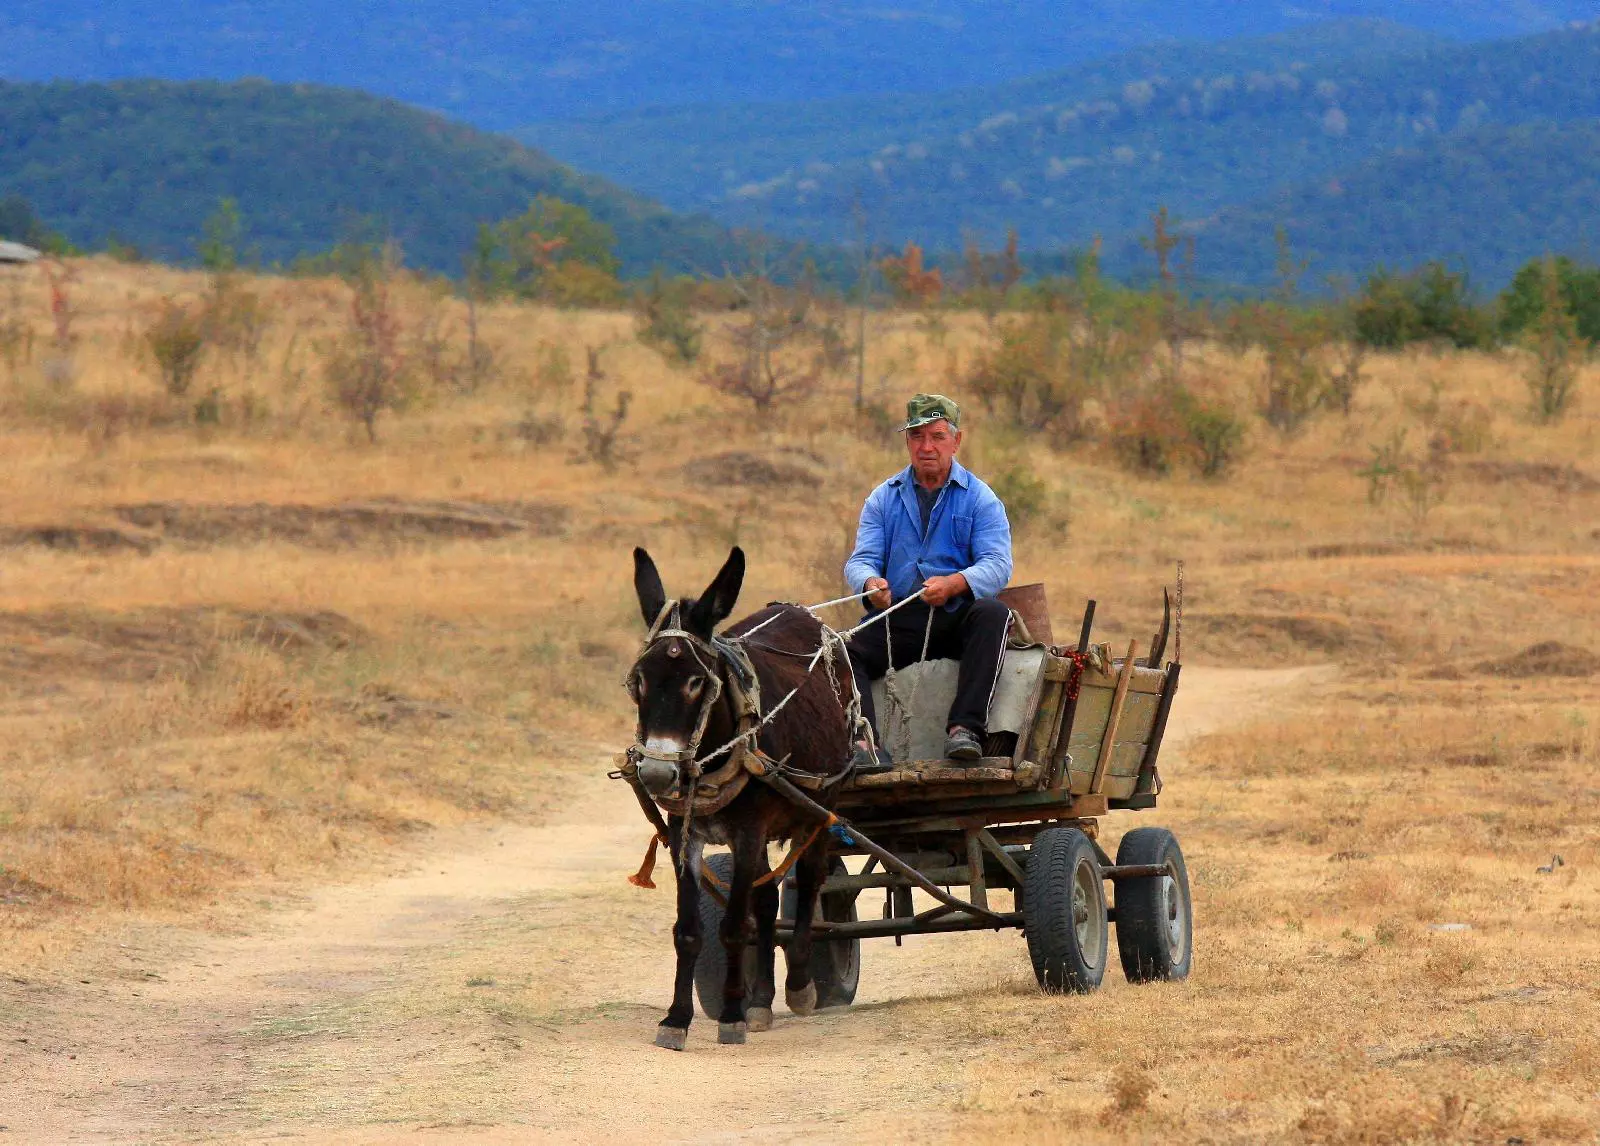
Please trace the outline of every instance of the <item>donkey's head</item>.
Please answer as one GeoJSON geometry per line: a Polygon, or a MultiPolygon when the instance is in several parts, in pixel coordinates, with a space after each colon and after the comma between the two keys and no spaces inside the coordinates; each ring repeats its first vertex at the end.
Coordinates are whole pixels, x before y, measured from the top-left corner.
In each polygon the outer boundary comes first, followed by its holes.
{"type": "Polygon", "coordinates": [[[746,563],[741,549],[734,547],[721,570],[698,598],[668,599],[653,560],[643,548],[634,549],[635,584],[642,615],[651,633],[627,680],[638,709],[638,735],[639,777],[652,794],[664,793],[675,785],[681,768],[694,758],[722,688],[720,659],[711,643],[715,626],[732,612],[742,584],[746,563]]]}

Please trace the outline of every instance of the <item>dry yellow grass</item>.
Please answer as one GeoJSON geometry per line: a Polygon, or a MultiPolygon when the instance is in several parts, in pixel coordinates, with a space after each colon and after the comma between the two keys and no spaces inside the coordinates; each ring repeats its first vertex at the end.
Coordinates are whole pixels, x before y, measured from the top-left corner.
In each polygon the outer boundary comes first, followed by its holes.
{"type": "MultiPolygon", "coordinates": [[[[536,816],[559,802],[572,768],[622,739],[629,723],[619,679],[637,632],[626,550],[647,543],[676,589],[694,591],[735,541],[753,558],[744,603],[830,596],[859,499],[898,462],[897,444],[852,420],[843,383],[762,423],[633,342],[629,316],[496,306],[484,318],[504,369],[477,394],[424,390],[368,447],[323,402],[317,347],[343,319],[344,289],[334,282],[251,281],[274,315],[257,358],[204,366],[196,390],[222,389],[223,424],[197,430],[163,394],[138,342],[164,296],[199,297],[200,275],[92,261],[76,264],[72,385],[53,383],[43,283],[13,273],[35,333],[33,358],[0,383],[0,965],[16,974],[64,973],[86,938],[132,918],[237,918],[253,901],[415,848],[432,825],[536,816]],[[636,397],[615,470],[584,459],[580,430],[585,347],[605,346],[599,405],[626,388],[636,397]],[[289,506],[274,517],[139,524],[127,508],[289,506]],[[523,523],[496,536],[461,537],[449,521],[481,512],[523,523]],[[330,511],[377,502],[379,523],[338,535],[330,511]],[[732,453],[779,465],[779,480],[738,456],[698,481],[684,466],[732,453]],[[576,378],[561,384],[551,348],[566,354],[576,378]],[[396,525],[404,508],[449,520],[396,525]]],[[[1600,649],[1600,383],[1587,376],[1578,411],[1556,428],[1529,424],[1514,362],[1494,356],[1410,354],[1377,359],[1352,417],[1325,416],[1289,442],[1258,426],[1237,472],[1224,482],[1128,477],[1088,445],[1059,450],[974,418],[967,458],[981,474],[1020,467],[1047,482],[1048,506],[1018,529],[1018,580],[1045,580],[1064,629],[1085,595],[1099,597],[1102,639],[1146,638],[1177,559],[1187,566],[1186,660],[1269,665],[1338,662],[1341,684],[1268,722],[1205,739],[1172,778],[1161,816],[1184,840],[1195,881],[1199,959],[1190,984],[1107,991],[1091,1000],[1039,998],[1025,981],[907,1005],[903,1018],[969,1044],[969,1074],[940,1126],[1003,1139],[1409,1141],[1590,1139],[1599,1130],[1600,794],[1600,675],[1549,676],[1600,649]],[[1471,427],[1430,512],[1370,503],[1359,469],[1397,427],[1413,439],[1471,427]],[[1519,662],[1520,650],[1554,639],[1567,650],[1519,662]]],[[[953,389],[984,336],[979,322],[953,318],[937,343],[910,314],[873,317],[872,401],[891,408],[912,389],[953,389]]],[[[1246,397],[1255,365],[1211,351],[1207,370],[1246,397]]],[[[459,307],[416,285],[403,292],[408,319],[432,308],[460,327],[459,307]]]]}

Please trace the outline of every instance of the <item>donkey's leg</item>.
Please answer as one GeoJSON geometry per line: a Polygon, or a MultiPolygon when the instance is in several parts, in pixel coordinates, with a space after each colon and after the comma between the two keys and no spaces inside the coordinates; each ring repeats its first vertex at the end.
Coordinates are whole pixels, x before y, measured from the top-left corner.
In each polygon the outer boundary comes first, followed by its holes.
{"type": "Polygon", "coordinates": [[[736,1044],[746,1042],[744,953],[752,936],[750,920],[753,885],[757,870],[765,867],[765,835],[757,826],[745,826],[735,831],[732,839],[733,869],[720,935],[727,955],[723,1005],[719,1020],[719,1042],[736,1044]]]}
{"type": "Polygon", "coordinates": [[[677,883],[677,919],[673,931],[676,956],[676,968],[673,1003],[658,1028],[655,1044],[666,1049],[683,1050],[686,1044],[688,1029],[692,1020],[694,972],[702,941],[699,910],[700,878],[702,842],[695,838],[684,839],[682,819],[673,816],[670,821],[671,851],[677,883]]]}
{"type": "Polygon", "coordinates": [[[786,1004],[795,1015],[810,1015],[816,1007],[817,989],[809,974],[813,941],[811,930],[817,902],[817,896],[827,871],[828,836],[824,833],[808,847],[796,864],[796,915],[792,937],[787,949],[786,1004]]]}
{"type": "Polygon", "coordinates": [[[775,993],[775,963],[776,927],[781,895],[777,880],[773,880],[753,889],[752,897],[757,935],[757,947],[756,978],[750,989],[750,1000],[746,1012],[747,1028],[753,1032],[767,1031],[773,1022],[772,1005],[775,993]]]}

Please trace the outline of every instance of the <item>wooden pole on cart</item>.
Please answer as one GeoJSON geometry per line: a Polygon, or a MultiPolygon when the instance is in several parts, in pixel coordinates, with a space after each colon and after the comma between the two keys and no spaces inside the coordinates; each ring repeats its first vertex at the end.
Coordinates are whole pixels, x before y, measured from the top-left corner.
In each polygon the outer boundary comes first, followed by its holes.
{"type": "Polygon", "coordinates": [[[1103,788],[1104,781],[1114,750],[1115,740],[1132,676],[1138,641],[1134,640],[1130,644],[1117,683],[1089,793],[1099,795],[1103,788]]]}
{"type": "MultiPolygon", "coordinates": [[[[1064,738],[1069,737],[1077,703],[1076,697],[1069,699],[1065,695],[1071,680],[1070,673],[1068,680],[1062,682],[1063,697],[1058,707],[1046,754],[1046,765],[1048,772],[1045,787],[1051,789],[1059,788],[1067,776],[1064,738]]],[[[1086,653],[1092,630],[1097,601],[1089,598],[1086,605],[1076,651],[1080,656],[1086,653]]]]}

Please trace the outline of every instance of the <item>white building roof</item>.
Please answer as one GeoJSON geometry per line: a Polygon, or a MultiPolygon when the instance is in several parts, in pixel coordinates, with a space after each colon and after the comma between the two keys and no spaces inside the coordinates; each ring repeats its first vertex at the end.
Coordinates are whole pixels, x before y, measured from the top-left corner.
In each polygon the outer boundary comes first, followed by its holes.
{"type": "Polygon", "coordinates": [[[0,239],[0,263],[31,263],[41,258],[41,252],[35,249],[20,243],[0,239]]]}

